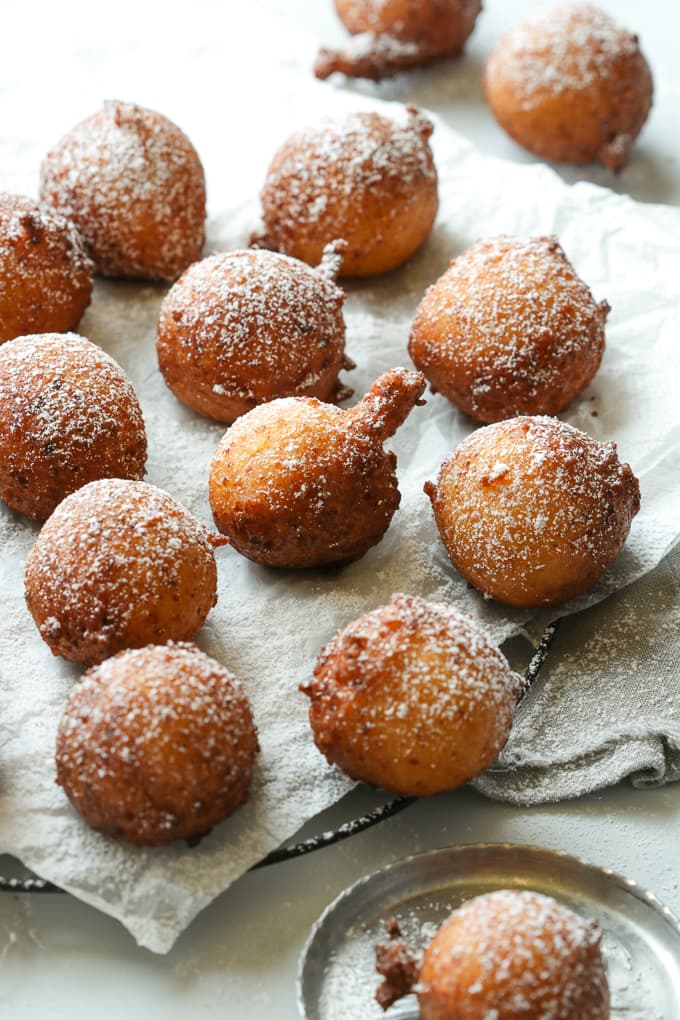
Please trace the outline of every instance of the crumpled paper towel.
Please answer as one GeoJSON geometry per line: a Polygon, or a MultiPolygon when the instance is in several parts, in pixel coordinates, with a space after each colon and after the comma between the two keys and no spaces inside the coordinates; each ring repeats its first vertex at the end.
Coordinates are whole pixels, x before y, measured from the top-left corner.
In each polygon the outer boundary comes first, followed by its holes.
{"type": "MultiPolygon", "coordinates": [[[[164,953],[199,911],[251,865],[347,790],[350,782],[327,766],[312,744],[298,682],[308,675],[321,645],[343,624],[400,590],[447,601],[479,618],[497,641],[522,631],[537,636],[553,613],[516,612],[484,600],[457,577],[441,546],[422,487],[472,425],[440,396],[415,410],[395,440],[403,502],[383,543],[343,571],[296,574],[259,568],[228,548],[218,552],[219,602],[197,639],[202,648],[227,665],[244,682],[254,708],[262,746],[250,802],[197,846],[141,850],[119,845],[89,830],[75,815],[54,780],[53,749],[57,719],[78,671],[52,657],[37,635],[23,602],[22,568],[37,529],[4,508],[0,511],[0,570],[4,593],[0,640],[0,849],[16,855],[35,871],[122,921],[142,946],[164,953]]],[[[384,278],[350,284],[347,299],[348,351],[359,367],[345,377],[359,397],[382,370],[407,361],[406,344],[411,318],[426,286],[442,273],[450,259],[479,237],[502,232],[531,234],[555,232],[596,297],[612,304],[604,363],[591,388],[571,408],[566,419],[602,439],[614,438],[640,478],[644,502],[622,556],[594,591],[559,610],[570,613],[596,602],[653,569],[678,538],[679,469],[676,381],[678,377],[677,269],[680,252],[680,212],[643,206],[585,183],[569,189],[545,166],[521,167],[481,157],[464,139],[437,123],[433,144],[440,175],[441,210],[430,242],[406,267],[384,278]]],[[[238,40],[230,40],[233,67],[216,46],[186,52],[190,72],[177,80],[171,62],[162,69],[148,48],[150,67],[160,67],[151,87],[143,86],[124,50],[76,62],[68,89],[46,99],[51,121],[35,107],[34,136],[18,140],[1,184],[31,193],[41,152],[100,97],[134,98],[176,117],[204,155],[212,201],[208,251],[243,246],[257,218],[255,193],[275,145],[297,126],[326,114],[380,105],[272,70],[266,90],[242,89],[244,63],[238,63],[238,40]],[[203,101],[219,75],[224,92],[244,98],[223,115],[233,122],[225,138],[214,137],[215,111],[203,101]],[[188,103],[185,93],[200,70],[200,102],[188,103]]],[[[100,280],[80,331],[122,362],[141,397],[150,443],[147,479],[168,491],[208,523],[207,469],[223,428],[189,413],[166,390],[156,367],[154,331],[163,288],[100,280]]]]}

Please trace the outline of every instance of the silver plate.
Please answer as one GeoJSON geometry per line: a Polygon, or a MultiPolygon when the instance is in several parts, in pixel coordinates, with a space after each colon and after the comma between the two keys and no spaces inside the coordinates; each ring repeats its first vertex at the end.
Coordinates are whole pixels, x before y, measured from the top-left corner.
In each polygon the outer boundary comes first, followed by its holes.
{"type": "Polygon", "coordinates": [[[369,875],[340,894],[314,926],[301,956],[298,980],[298,1003],[301,1016],[307,1020],[418,1020],[416,996],[407,996],[384,1014],[373,998],[379,979],[375,972],[374,944],[384,938],[384,921],[395,915],[408,942],[421,949],[452,910],[471,897],[500,888],[530,889],[552,896],[584,916],[597,918],[604,929],[603,951],[607,961],[613,1016],[632,1020],[680,1020],[680,923],[670,910],[631,880],[566,854],[536,847],[507,844],[476,844],[446,848],[411,857],[369,875]]]}

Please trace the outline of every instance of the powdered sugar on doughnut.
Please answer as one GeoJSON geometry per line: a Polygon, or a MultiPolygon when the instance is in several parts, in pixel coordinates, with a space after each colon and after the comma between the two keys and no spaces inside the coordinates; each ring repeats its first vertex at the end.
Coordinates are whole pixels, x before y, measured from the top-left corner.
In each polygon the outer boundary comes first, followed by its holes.
{"type": "MultiPolygon", "coordinates": [[[[297,222],[313,224],[322,220],[328,205],[348,203],[359,193],[392,180],[402,193],[418,181],[436,181],[436,173],[429,148],[422,137],[431,133],[430,121],[412,108],[407,108],[401,120],[389,120],[389,131],[384,125],[386,118],[374,113],[352,113],[341,121],[329,119],[316,126],[310,126],[293,134],[275,156],[262,195],[265,213],[270,202],[276,202],[277,190],[285,189],[286,217],[291,226],[297,222]]],[[[277,214],[282,212],[277,202],[277,214]]]]}
{"type": "Polygon", "coordinates": [[[28,558],[26,568],[26,599],[42,636],[56,652],[73,661],[95,662],[119,650],[129,628],[146,642],[192,637],[216,600],[216,570],[213,551],[205,528],[166,493],[146,483],[109,478],[87,484],[60,504],[44,526],[28,558]]]}
{"type": "Polygon", "coordinates": [[[60,722],[57,744],[57,774],[71,799],[93,825],[140,843],[162,843],[179,836],[199,836],[239,805],[247,791],[257,743],[251,712],[243,688],[228,670],[189,643],[172,643],[123,652],[89,671],[73,691],[60,722]]]}
{"type": "MultiPolygon", "coordinates": [[[[265,400],[283,396],[314,395],[327,400],[338,388],[337,373],[346,361],[344,354],[344,322],[342,313],[343,293],[329,277],[290,257],[267,251],[241,251],[209,257],[190,267],[170,292],[162,307],[158,332],[159,360],[169,386],[183,400],[187,372],[197,374],[186,402],[195,397],[197,390],[205,390],[204,398],[209,405],[210,389],[217,397],[234,398],[245,402],[240,413],[265,400]]],[[[223,407],[228,421],[232,402],[214,400],[212,413],[220,418],[223,407]]]]}
{"type": "Polygon", "coordinates": [[[100,111],[74,127],[44,159],[41,169],[41,197],[75,222],[102,274],[174,280],[187,265],[198,258],[203,244],[205,212],[205,180],[201,163],[190,141],[176,125],[162,115],[132,104],[109,100],[100,111]]]}
{"type": "Polygon", "coordinates": [[[20,195],[0,193],[0,342],[14,336],[36,331],[70,329],[77,324],[90,299],[93,265],[86,253],[81,237],[73,224],[47,207],[20,195]]]}
{"type": "Polygon", "coordinates": [[[590,381],[600,364],[604,345],[604,325],[609,309],[607,302],[596,303],[588,286],[578,277],[555,237],[517,238],[502,235],[477,242],[451,263],[445,274],[428,290],[415,316],[409,347],[416,363],[429,377],[433,385],[478,420],[487,422],[517,414],[558,414],[590,381]]]}
{"type": "MultiPolygon", "coordinates": [[[[436,488],[427,485],[442,538],[454,564],[475,586],[505,602],[508,593],[543,591],[544,578],[570,584],[582,577],[581,591],[592,585],[620,551],[639,506],[639,485],[629,466],[619,461],[614,443],[600,443],[583,432],[553,417],[517,417],[479,429],[460,443],[455,452],[442,466],[436,488]]],[[[550,603],[552,588],[549,583],[543,598],[529,604],[550,603]]],[[[569,597],[566,591],[551,600],[569,597]]]]}
{"type": "Polygon", "coordinates": [[[459,1004],[465,1015],[492,1020],[507,1016],[537,1020],[605,1020],[609,1015],[609,998],[605,966],[599,950],[602,933],[599,923],[581,917],[550,897],[524,890],[499,890],[470,900],[454,912],[435,937],[425,954],[418,990],[422,1005],[442,999],[452,1006],[459,1004]]]}
{"type": "MultiPolygon", "coordinates": [[[[507,732],[512,718],[514,699],[520,680],[475,620],[446,605],[429,602],[419,596],[395,594],[386,607],[365,614],[342,631],[326,645],[319,658],[311,688],[323,698],[326,689],[331,693],[336,685],[351,701],[353,678],[359,689],[378,685],[379,691],[374,702],[368,697],[362,720],[368,730],[392,717],[410,719],[427,728],[429,735],[436,734],[442,724],[473,710],[477,702],[495,706],[498,711],[497,725],[500,732],[507,732]],[[388,690],[384,683],[386,667],[393,684],[388,690]],[[351,669],[347,671],[346,654],[351,661],[351,669]]],[[[414,725],[414,749],[418,740],[418,727],[414,725]]]]}
{"type": "Polygon", "coordinates": [[[607,79],[615,62],[636,57],[639,52],[637,37],[621,29],[611,17],[594,6],[579,4],[565,4],[534,20],[512,28],[500,41],[498,51],[502,53],[503,74],[514,83],[518,100],[526,110],[534,106],[534,94],[549,91],[556,95],[570,91],[585,91],[598,82],[607,79]]]}
{"type": "Polygon", "coordinates": [[[0,497],[13,509],[35,520],[45,520],[65,497],[92,480],[105,477],[140,479],[144,476],[147,447],[144,423],[136,393],[119,364],[93,344],[74,334],[38,334],[18,338],[0,346],[0,497]]]}

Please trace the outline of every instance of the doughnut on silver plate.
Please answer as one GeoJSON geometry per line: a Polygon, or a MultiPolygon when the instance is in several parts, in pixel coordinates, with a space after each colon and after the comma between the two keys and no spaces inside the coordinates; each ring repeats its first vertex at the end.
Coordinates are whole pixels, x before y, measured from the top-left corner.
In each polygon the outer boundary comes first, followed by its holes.
{"type": "Polygon", "coordinates": [[[470,844],[435,850],[399,861],[362,879],[340,894],[314,925],[301,956],[298,975],[298,1007],[304,1020],[417,1020],[419,1013],[415,995],[401,1000],[384,1013],[373,998],[380,980],[375,971],[374,945],[385,938],[385,921],[396,916],[406,939],[417,948],[424,948],[449,913],[468,898],[502,888],[529,889],[551,896],[582,915],[598,919],[604,930],[603,951],[606,959],[611,992],[611,1020],[678,1020],[680,1016],[680,921],[658,899],[631,880],[567,854],[537,847],[507,844],[470,844]]]}

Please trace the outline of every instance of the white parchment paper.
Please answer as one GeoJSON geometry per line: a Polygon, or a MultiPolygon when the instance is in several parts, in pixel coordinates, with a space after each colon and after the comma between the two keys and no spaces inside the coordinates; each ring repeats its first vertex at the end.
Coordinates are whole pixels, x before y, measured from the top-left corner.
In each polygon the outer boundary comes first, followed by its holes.
{"type": "MultiPolygon", "coordinates": [[[[0,511],[0,577],[3,583],[0,628],[0,850],[13,853],[34,870],[122,921],[142,946],[164,953],[197,913],[250,866],[349,788],[349,782],[328,766],[314,748],[297,684],[308,675],[320,647],[341,625],[400,590],[448,601],[482,619],[497,641],[523,630],[535,637],[555,612],[530,614],[487,603],[458,578],[441,547],[422,486],[473,425],[438,395],[416,410],[396,437],[402,504],[384,541],[357,563],[341,571],[296,574],[259,568],[229,549],[218,550],[219,602],[197,639],[202,648],[226,664],[245,683],[259,728],[262,750],[249,803],[193,850],[180,845],[148,851],[118,845],[86,828],[54,783],[53,746],[58,716],[79,671],[53,658],[39,639],[23,602],[23,566],[37,529],[3,507],[0,511]]],[[[478,238],[498,233],[555,234],[596,297],[611,303],[605,359],[595,381],[564,418],[598,438],[614,440],[641,480],[642,506],[623,554],[595,590],[563,608],[573,613],[650,571],[678,539],[680,490],[678,391],[680,364],[678,281],[680,273],[680,211],[641,205],[586,183],[569,188],[544,166],[522,167],[483,157],[451,130],[438,123],[432,142],[440,177],[441,208],[431,240],[407,266],[384,278],[348,285],[348,352],[359,367],[344,377],[360,397],[383,369],[408,362],[406,347],[411,318],[424,290],[464,248],[478,238]]],[[[205,161],[211,199],[207,252],[243,246],[258,217],[256,195],[274,147],[291,131],[326,114],[380,106],[376,102],[272,71],[268,92],[237,88],[243,80],[236,39],[224,42],[234,63],[197,51],[188,56],[191,71],[201,67],[213,85],[221,74],[225,93],[240,97],[226,113],[230,128],[220,136],[221,102],[189,104],[186,99],[186,73],[174,93],[165,74],[166,102],[147,88],[132,96],[120,52],[94,67],[84,60],[76,92],[63,92],[59,123],[37,119],[31,136],[4,143],[10,159],[0,185],[34,194],[37,154],[103,98],[137,99],[172,115],[193,139],[205,161]]],[[[187,411],[166,390],[156,366],[154,332],[164,288],[117,282],[99,282],[80,331],[119,360],[131,377],[143,406],[150,446],[147,480],[165,489],[208,524],[207,480],[210,460],[223,429],[187,411]]]]}

